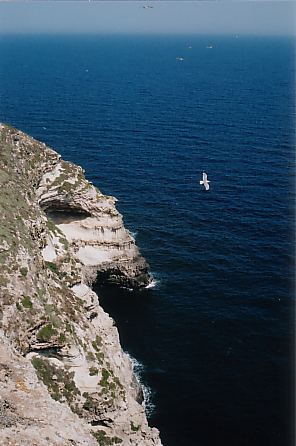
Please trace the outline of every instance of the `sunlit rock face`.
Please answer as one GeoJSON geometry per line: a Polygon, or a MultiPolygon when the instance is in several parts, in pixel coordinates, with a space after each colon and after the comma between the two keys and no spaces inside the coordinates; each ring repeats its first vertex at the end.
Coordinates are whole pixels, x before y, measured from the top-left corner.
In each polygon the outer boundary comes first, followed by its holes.
{"type": "Polygon", "coordinates": [[[50,170],[48,166],[41,179],[37,189],[38,200],[41,207],[56,226],[64,235],[73,251],[74,258],[81,263],[83,277],[92,283],[97,278],[101,282],[105,282],[133,288],[147,286],[151,280],[148,271],[148,266],[145,260],[141,255],[130,232],[124,228],[121,214],[117,211],[115,205],[117,199],[104,195],[89,182],[85,178],[80,167],[65,161],[62,161],[57,153],[50,170]]]}
{"type": "Polygon", "coordinates": [[[0,125],[0,187],[1,200],[0,255],[1,260],[0,281],[1,288],[0,303],[1,313],[0,342],[0,385],[1,389],[0,410],[0,444],[7,445],[14,441],[28,445],[79,445],[112,444],[154,446],[161,444],[157,430],[149,427],[141,401],[142,391],[133,373],[131,362],[120,346],[118,332],[113,321],[101,308],[98,297],[91,288],[93,283],[111,283],[117,286],[146,287],[150,281],[147,263],[140,253],[131,234],[124,228],[122,217],[115,208],[115,199],[102,194],[86,180],[80,167],[62,160],[59,154],[25,134],[9,126],[0,125]]]}

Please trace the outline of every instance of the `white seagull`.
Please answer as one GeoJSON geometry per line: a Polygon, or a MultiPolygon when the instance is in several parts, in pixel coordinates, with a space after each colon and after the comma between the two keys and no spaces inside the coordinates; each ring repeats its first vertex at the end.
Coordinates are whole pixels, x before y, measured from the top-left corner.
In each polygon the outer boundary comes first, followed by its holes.
{"type": "Polygon", "coordinates": [[[204,171],[203,173],[202,180],[200,180],[200,185],[204,185],[205,189],[205,190],[209,190],[209,182],[211,182],[207,180],[207,175],[204,171]]]}

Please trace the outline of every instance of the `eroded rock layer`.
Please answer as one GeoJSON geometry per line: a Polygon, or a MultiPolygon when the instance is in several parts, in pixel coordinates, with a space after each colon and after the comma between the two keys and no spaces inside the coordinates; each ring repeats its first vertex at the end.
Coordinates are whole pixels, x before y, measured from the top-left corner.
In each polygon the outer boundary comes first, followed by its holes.
{"type": "Polygon", "coordinates": [[[115,198],[105,196],[86,180],[80,167],[62,160],[60,155],[42,143],[11,127],[0,124],[0,174],[1,196],[0,257],[1,261],[0,280],[1,291],[0,366],[0,444],[53,445],[131,445],[152,446],[161,445],[157,429],[149,427],[141,401],[142,395],[141,389],[133,373],[131,362],[120,346],[118,333],[113,321],[100,307],[98,297],[90,288],[95,281],[130,287],[143,287],[148,285],[151,279],[148,272],[148,265],[141,255],[132,236],[124,227],[121,216],[115,208],[115,198]]]}

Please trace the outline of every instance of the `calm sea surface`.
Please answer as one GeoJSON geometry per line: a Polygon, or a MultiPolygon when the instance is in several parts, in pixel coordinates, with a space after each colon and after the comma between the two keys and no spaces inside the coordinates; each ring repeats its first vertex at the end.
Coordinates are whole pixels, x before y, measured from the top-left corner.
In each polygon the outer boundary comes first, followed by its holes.
{"type": "Polygon", "coordinates": [[[134,36],[0,36],[0,120],[18,127],[55,148],[67,159],[84,166],[87,177],[105,193],[116,196],[127,227],[132,231],[158,282],[156,287],[140,292],[100,289],[102,305],[116,320],[124,348],[142,364],[142,381],[151,389],[150,424],[159,428],[164,446],[292,446],[293,349],[294,159],[294,68],[295,48],[293,40],[285,38],[134,36]],[[206,193],[198,183],[204,169],[211,180],[210,191],[206,193]]]}

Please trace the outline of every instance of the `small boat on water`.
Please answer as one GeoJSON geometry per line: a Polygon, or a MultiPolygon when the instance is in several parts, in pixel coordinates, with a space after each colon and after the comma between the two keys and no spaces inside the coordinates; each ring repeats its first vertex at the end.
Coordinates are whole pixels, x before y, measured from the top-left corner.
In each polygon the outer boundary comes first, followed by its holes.
{"type": "Polygon", "coordinates": [[[182,61],[185,59],[182,57],[176,57],[176,60],[182,61]]]}

